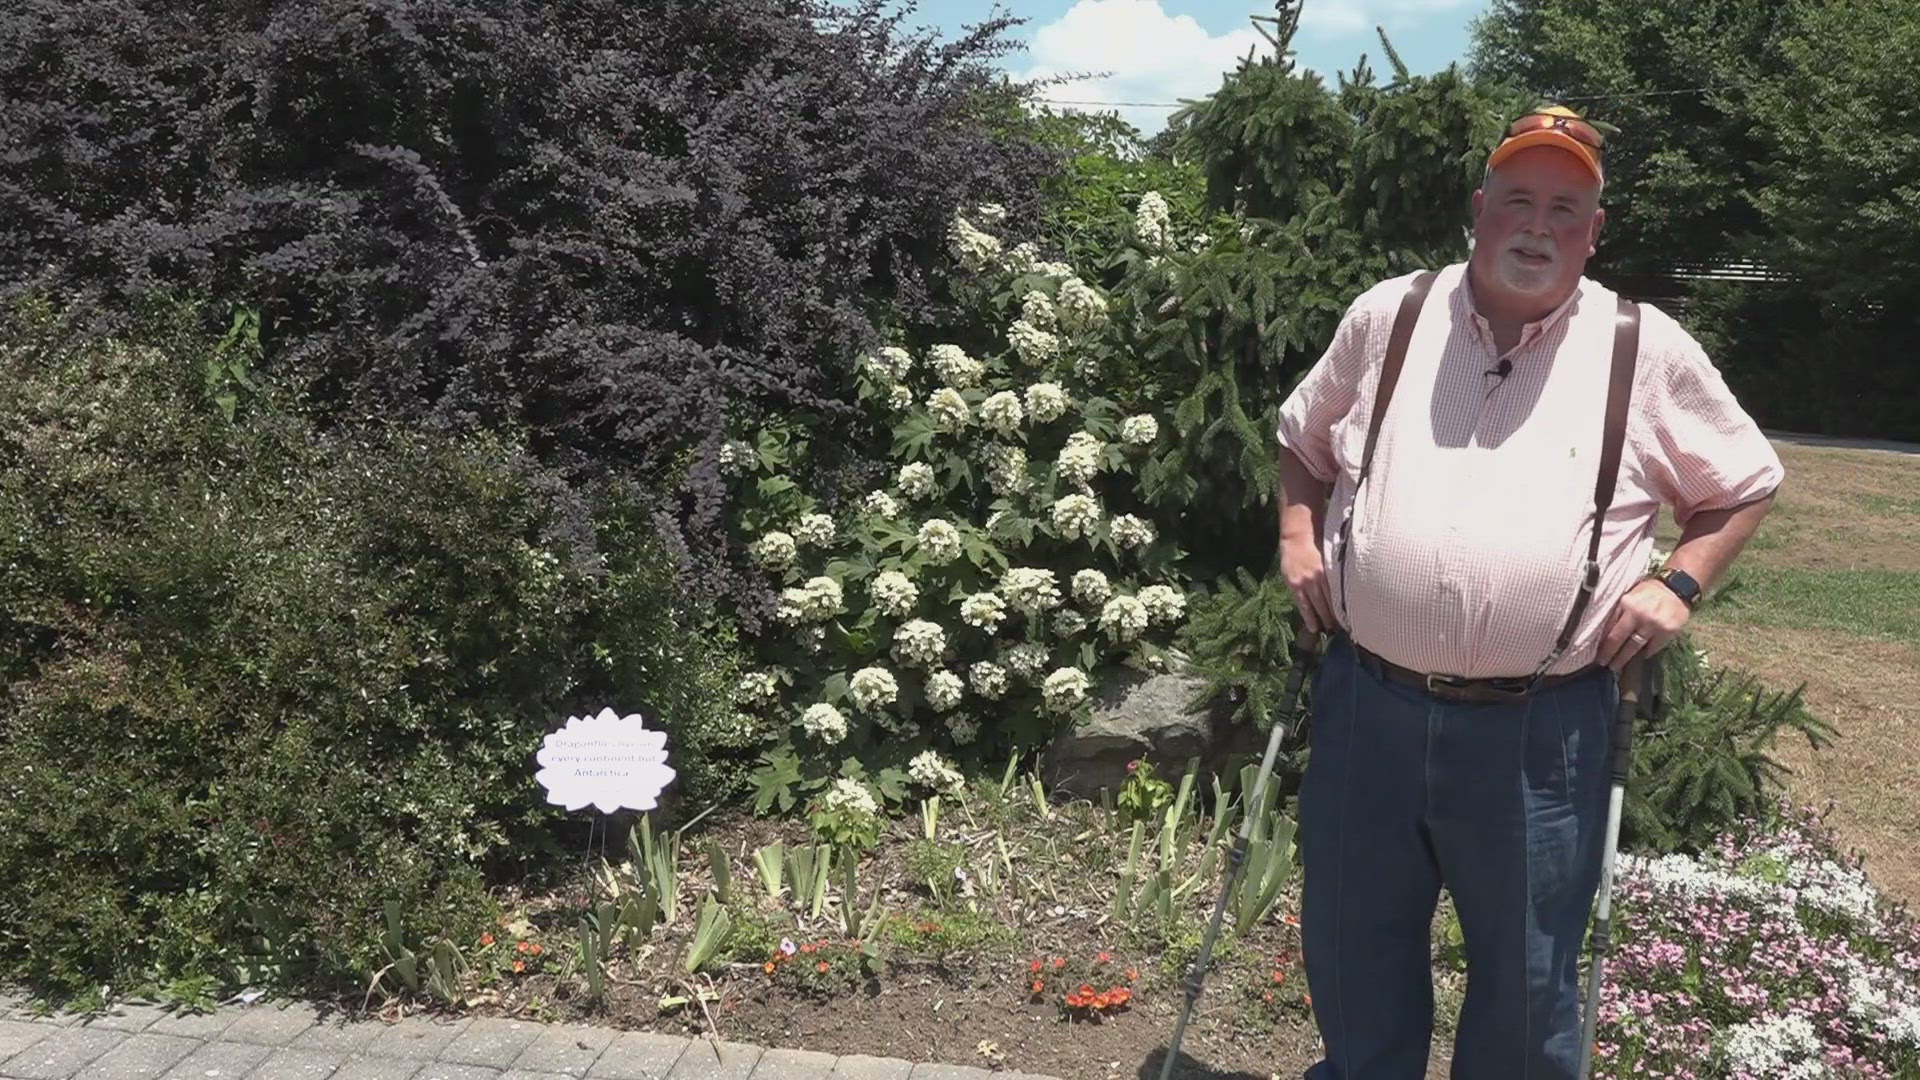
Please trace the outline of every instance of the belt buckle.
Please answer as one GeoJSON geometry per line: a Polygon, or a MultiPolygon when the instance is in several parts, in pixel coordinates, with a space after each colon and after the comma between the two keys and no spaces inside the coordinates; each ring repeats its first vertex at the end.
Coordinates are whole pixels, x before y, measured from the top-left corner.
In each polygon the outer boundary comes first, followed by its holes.
{"type": "Polygon", "coordinates": [[[1445,696],[1443,690],[1459,691],[1463,683],[1456,677],[1431,673],[1424,676],[1424,685],[1427,692],[1435,696],[1445,696]]]}

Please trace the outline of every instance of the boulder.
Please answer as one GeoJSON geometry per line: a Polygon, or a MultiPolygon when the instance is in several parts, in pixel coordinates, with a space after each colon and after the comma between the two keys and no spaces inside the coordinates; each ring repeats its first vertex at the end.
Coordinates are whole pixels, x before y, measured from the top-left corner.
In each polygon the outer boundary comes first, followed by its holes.
{"type": "Polygon", "coordinates": [[[1158,774],[1176,783],[1190,759],[1198,758],[1203,769],[1215,768],[1246,741],[1229,728],[1230,705],[1222,703],[1195,711],[1187,707],[1205,686],[1204,680],[1187,674],[1149,674],[1128,669],[1106,680],[1087,720],[1057,735],[1043,761],[1044,778],[1051,788],[1095,800],[1103,786],[1116,794],[1127,777],[1127,763],[1143,758],[1152,762],[1158,774]]]}

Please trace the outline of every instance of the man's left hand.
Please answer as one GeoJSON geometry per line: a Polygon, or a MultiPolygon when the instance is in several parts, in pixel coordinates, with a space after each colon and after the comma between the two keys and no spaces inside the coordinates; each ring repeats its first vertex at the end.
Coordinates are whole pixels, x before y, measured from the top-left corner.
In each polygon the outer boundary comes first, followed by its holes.
{"type": "Polygon", "coordinates": [[[1597,659],[1619,673],[1634,657],[1654,654],[1674,640],[1689,621],[1692,609],[1660,580],[1650,578],[1640,582],[1623,597],[1614,610],[1598,646],[1597,659]]]}

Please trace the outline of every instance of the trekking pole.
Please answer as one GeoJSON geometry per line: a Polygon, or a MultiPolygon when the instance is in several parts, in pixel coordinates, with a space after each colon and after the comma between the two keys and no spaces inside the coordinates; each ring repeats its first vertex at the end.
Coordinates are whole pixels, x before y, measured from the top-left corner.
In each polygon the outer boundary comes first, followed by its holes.
{"type": "Polygon", "coordinates": [[[1611,767],[1612,781],[1588,977],[1582,1028],[1580,1078],[1590,1078],[1595,1049],[1603,962],[1611,950],[1611,906],[1613,879],[1635,716],[1642,704],[1642,686],[1651,715],[1657,718],[1662,704],[1663,660],[1658,654],[1630,661],[1622,673],[1620,698],[1614,725],[1611,767]]]}
{"type": "Polygon", "coordinates": [[[1300,694],[1311,662],[1317,660],[1322,637],[1318,632],[1303,636],[1296,633],[1291,649],[1293,661],[1283,696],[1282,712],[1272,727],[1260,769],[1246,805],[1247,813],[1229,854],[1226,876],[1199,951],[1189,970],[1185,988],[1185,999],[1170,1042],[1160,1075],[1161,1080],[1170,1080],[1193,1009],[1201,993],[1211,953],[1222,923],[1225,908],[1242,872],[1255,820],[1263,804],[1264,792],[1275,763],[1279,747],[1290,732],[1298,727],[1300,694]]]}

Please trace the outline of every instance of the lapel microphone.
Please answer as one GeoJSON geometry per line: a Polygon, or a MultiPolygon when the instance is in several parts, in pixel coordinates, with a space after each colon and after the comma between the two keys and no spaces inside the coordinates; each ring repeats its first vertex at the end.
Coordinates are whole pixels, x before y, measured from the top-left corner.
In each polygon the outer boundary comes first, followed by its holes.
{"type": "Polygon", "coordinates": [[[1504,380],[1512,371],[1512,359],[1503,357],[1494,368],[1489,369],[1483,374],[1504,380]]]}

